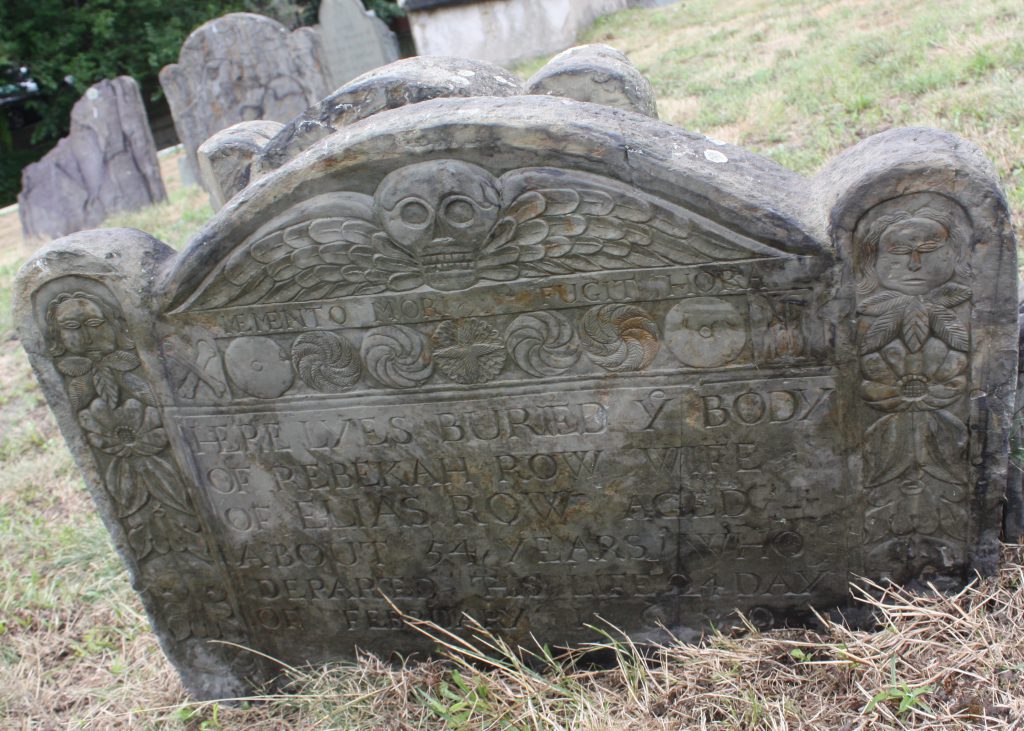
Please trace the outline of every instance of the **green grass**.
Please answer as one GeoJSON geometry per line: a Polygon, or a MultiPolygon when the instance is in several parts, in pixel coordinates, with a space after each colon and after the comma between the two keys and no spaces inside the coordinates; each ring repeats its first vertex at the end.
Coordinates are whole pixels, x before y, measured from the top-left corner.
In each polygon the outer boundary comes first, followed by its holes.
{"type": "MultiPolygon", "coordinates": [[[[627,53],[653,83],[663,120],[757,151],[801,173],[812,174],[832,156],[869,135],[896,126],[931,126],[953,131],[980,145],[994,162],[1014,211],[1018,238],[1024,238],[1024,76],[1024,6],[1017,0],[989,0],[969,3],[946,0],[847,0],[841,3],[818,0],[692,0],[656,10],[634,10],[600,19],[580,41],[608,43],[627,53]]],[[[516,70],[521,74],[532,73],[540,64],[529,63],[516,70]]]]}
{"type": "Polygon", "coordinates": [[[118,214],[105,221],[104,226],[114,227],[135,228],[150,234],[175,249],[181,249],[212,215],[212,211],[206,192],[197,186],[171,188],[168,192],[168,200],[161,204],[136,211],[118,214]]]}

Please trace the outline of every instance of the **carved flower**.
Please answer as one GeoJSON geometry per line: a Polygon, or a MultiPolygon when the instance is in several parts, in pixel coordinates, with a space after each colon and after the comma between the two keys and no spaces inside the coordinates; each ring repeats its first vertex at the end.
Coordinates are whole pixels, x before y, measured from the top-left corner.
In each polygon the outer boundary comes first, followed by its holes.
{"type": "Polygon", "coordinates": [[[140,456],[152,456],[163,450],[168,444],[166,433],[162,426],[158,411],[134,399],[127,399],[121,407],[111,409],[103,398],[96,398],[88,408],[80,412],[78,419],[91,445],[108,454],[119,457],[140,456]]]}
{"type": "Polygon", "coordinates": [[[463,384],[479,384],[492,380],[501,372],[506,360],[505,346],[498,332],[483,320],[478,318],[471,318],[467,320],[445,321],[440,324],[432,336],[432,342],[435,362],[442,372],[453,381],[463,384]]]}
{"type": "Polygon", "coordinates": [[[939,338],[928,338],[917,352],[911,352],[900,339],[893,340],[879,350],[861,357],[861,371],[865,378],[861,385],[861,395],[870,406],[878,410],[892,412],[937,410],[950,406],[962,396],[966,386],[967,355],[950,348],[939,338]]]}
{"type": "Polygon", "coordinates": [[[190,517],[194,513],[174,466],[159,454],[168,447],[168,440],[157,409],[144,405],[136,399],[128,399],[119,408],[111,408],[105,400],[97,397],[88,408],[79,412],[78,420],[89,442],[94,448],[110,457],[106,467],[104,482],[118,508],[119,517],[131,516],[149,503],[151,496],[161,505],[190,517]]]}

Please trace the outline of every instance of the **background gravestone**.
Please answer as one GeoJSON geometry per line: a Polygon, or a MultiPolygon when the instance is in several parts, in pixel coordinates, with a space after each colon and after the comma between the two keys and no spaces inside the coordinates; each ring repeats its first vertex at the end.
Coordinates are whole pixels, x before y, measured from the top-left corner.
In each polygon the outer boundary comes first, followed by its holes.
{"type": "Polygon", "coordinates": [[[96,225],[118,211],[133,210],[164,200],[166,193],[160,173],[156,150],[138,85],[131,77],[123,76],[112,80],[104,80],[90,87],[72,109],[70,132],[41,160],[26,167],[22,174],[22,190],[18,197],[19,215],[26,239],[41,237],[53,238],[96,225]]]}
{"type": "Polygon", "coordinates": [[[242,121],[264,120],[286,122],[329,92],[319,35],[312,28],[301,28],[291,33],[281,24],[269,18],[249,13],[233,13],[208,22],[193,31],[183,45],[177,63],[166,66],[160,71],[160,80],[165,93],[194,178],[199,179],[196,153],[200,145],[216,132],[242,121]]]}
{"type": "Polygon", "coordinates": [[[467,614],[512,643],[578,643],[596,638],[589,626],[609,621],[638,641],[735,625],[737,610],[760,628],[813,619],[812,609],[844,607],[854,576],[951,589],[997,567],[1018,354],[1016,246],[1004,197],[984,156],[969,142],[935,130],[902,128],[867,138],[809,180],[753,154],[635,113],[552,96],[439,98],[380,112],[334,133],[236,194],[180,255],[138,230],[90,231],[43,248],[19,274],[15,299],[19,336],[169,656],[196,697],[237,695],[273,675],[274,667],[238,644],[292,665],[354,657],[356,651],[427,653],[433,646],[392,610],[463,632],[467,614]]]}
{"type": "Polygon", "coordinates": [[[325,61],[332,90],[337,88],[366,72],[399,59],[399,48],[396,36],[379,18],[367,12],[361,0],[322,0],[319,10],[319,21],[325,61]]]}
{"type": "Polygon", "coordinates": [[[280,166],[303,150],[339,129],[385,110],[441,97],[509,96],[521,93],[522,85],[519,79],[503,68],[492,64],[461,58],[429,57],[413,57],[367,72],[334,92],[289,122],[265,147],[254,163],[254,178],[280,166]]]}

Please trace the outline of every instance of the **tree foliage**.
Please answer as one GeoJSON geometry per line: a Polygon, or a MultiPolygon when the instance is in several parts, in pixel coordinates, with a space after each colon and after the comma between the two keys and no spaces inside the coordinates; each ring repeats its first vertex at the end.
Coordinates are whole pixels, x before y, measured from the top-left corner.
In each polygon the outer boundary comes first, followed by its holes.
{"type": "MultiPolygon", "coordinates": [[[[156,78],[161,67],[176,60],[182,43],[190,32],[207,20],[235,11],[259,12],[276,18],[292,27],[316,22],[319,0],[189,0],[183,3],[164,0],[1,0],[0,5],[0,68],[26,66],[42,95],[32,105],[43,118],[33,140],[54,139],[67,132],[71,107],[87,88],[100,80],[125,74],[133,76],[145,88],[157,89],[156,78]]],[[[402,12],[392,0],[363,0],[386,22],[402,12]]]]}
{"type": "Polygon", "coordinates": [[[34,136],[35,140],[57,137],[66,131],[71,106],[89,86],[102,79],[128,74],[144,84],[152,83],[161,67],[176,60],[180,46],[191,30],[207,20],[227,12],[244,9],[244,0],[194,0],[183,3],[160,0],[4,0],[0,5],[0,66],[27,66],[29,75],[38,85],[42,96],[32,104],[43,119],[34,136]]]}

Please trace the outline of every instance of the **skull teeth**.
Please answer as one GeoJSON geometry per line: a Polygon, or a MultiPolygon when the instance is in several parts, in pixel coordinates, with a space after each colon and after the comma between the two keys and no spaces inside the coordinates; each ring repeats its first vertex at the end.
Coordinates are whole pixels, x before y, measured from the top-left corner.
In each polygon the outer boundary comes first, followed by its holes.
{"type": "Polygon", "coordinates": [[[429,271],[463,270],[471,267],[466,265],[472,265],[474,261],[474,254],[470,252],[457,252],[455,253],[446,253],[429,255],[422,257],[422,264],[429,271]]]}

